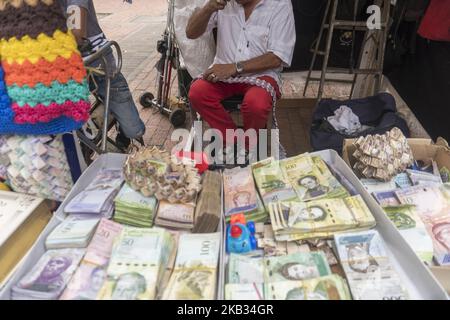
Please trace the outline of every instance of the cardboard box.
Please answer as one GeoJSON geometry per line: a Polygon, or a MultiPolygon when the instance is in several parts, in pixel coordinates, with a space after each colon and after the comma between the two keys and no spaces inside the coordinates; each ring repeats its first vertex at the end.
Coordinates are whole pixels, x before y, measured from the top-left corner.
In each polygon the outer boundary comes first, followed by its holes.
{"type": "Polygon", "coordinates": [[[432,266],[430,269],[436,278],[447,292],[450,296],[450,267],[432,266]]]}
{"type": "MultiPolygon", "coordinates": [[[[429,139],[408,139],[408,142],[412,150],[413,155],[416,160],[422,160],[426,162],[431,159],[435,160],[440,170],[443,167],[450,169],[450,149],[447,142],[443,139],[439,138],[435,144],[429,139]]],[[[348,139],[344,141],[343,150],[343,159],[352,169],[356,161],[356,160],[353,156],[354,151],[355,153],[356,148],[353,144],[355,140],[353,139],[348,139]]]]}

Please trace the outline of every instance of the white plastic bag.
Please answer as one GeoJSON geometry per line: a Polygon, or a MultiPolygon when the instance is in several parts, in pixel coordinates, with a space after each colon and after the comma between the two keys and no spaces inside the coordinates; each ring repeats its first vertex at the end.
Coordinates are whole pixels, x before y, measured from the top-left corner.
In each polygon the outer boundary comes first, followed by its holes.
{"type": "Polygon", "coordinates": [[[195,78],[209,68],[213,61],[215,56],[216,46],[213,35],[212,33],[206,33],[199,38],[195,40],[188,39],[186,35],[186,27],[191,16],[196,9],[203,7],[207,0],[175,0],[175,10],[174,21],[176,38],[178,43],[185,66],[191,77],[195,78]]]}

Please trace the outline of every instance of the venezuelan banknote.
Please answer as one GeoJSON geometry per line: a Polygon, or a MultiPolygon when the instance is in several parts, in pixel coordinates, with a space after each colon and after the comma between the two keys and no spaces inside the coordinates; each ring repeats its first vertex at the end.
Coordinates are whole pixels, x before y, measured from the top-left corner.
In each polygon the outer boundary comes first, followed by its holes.
{"type": "Polygon", "coordinates": [[[181,234],[179,240],[179,245],[174,270],[163,295],[163,300],[211,300],[216,297],[219,255],[221,239],[220,233],[213,233],[209,234],[181,234]]]}
{"type": "Polygon", "coordinates": [[[64,292],[60,298],[62,300],[95,300],[99,292],[106,280],[106,271],[110,258],[113,245],[115,239],[123,229],[122,225],[103,218],[100,222],[92,239],[88,247],[85,255],[79,266],[64,292]]]}
{"type": "Polygon", "coordinates": [[[264,284],[264,289],[266,300],[351,300],[351,295],[345,280],[337,275],[333,274],[331,275],[300,281],[283,281],[264,284]]]}
{"type": "Polygon", "coordinates": [[[317,238],[326,238],[331,236],[335,233],[351,229],[368,229],[376,225],[375,220],[369,209],[360,195],[351,197],[331,199],[323,199],[306,202],[285,202],[271,203],[269,206],[269,211],[276,240],[281,241],[289,241],[310,239],[317,238]]]}
{"type": "Polygon", "coordinates": [[[362,232],[341,234],[335,235],[335,242],[340,260],[348,281],[352,295],[354,300],[401,300],[408,299],[408,294],[403,283],[388,256],[385,247],[384,243],[378,232],[373,230],[362,232]]]}
{"type": "Polygon", "coordinates": [[[107,280],[99,292],[97,298],[100,300],[152,300],[156,297],[160,282],[165,271],[172,251],[176,248],[172,235],[164,229],[156,228],[143,228],[125,227],[116,239],[114,244],[110,261],[107,271],[107,280]]]}

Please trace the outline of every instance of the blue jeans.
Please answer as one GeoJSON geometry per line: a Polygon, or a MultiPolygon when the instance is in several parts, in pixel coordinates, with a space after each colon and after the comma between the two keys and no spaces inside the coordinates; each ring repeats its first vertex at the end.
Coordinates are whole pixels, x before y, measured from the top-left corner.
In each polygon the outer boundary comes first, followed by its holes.
{"type": "MultiPolygon", "coordinates": [[[[125,78],[120,72],[115,78],[111,80],[110,103],[110,110],[119,124],[120,130],[127,137],[131,139],[137,139],[142,137],[145,132],[145,125],[141,119],[125,78]]],[[[93,76],[98,86],[98,96],[104,101],[106,97],[106,81],[104,77],[93,76]]],[[[90,83],[91,90],[95,89],[94,83],[90,83]]]]}

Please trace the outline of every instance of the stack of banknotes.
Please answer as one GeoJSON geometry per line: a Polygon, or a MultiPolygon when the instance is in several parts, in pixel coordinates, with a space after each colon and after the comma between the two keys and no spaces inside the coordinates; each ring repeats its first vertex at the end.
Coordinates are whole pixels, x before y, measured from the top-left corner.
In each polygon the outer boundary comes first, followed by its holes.
{"type": "Polygon", "coordinates": [[[252,165],[253,176],[263,202],[266,207],[272,202],[277,201],[284,201],[297,200],[297,194],[287,178],[281,170],[280,163],[273,158],[268,158],[252,165]]]}
{"type": "Polygon", "coordinates": [[[168,300],[212,300],[216,298],[218,271],[219,254],[221,243],[221,237],[220,233],[215,233],[211,234],[181,234],[179,240],[179,245],[173,273],[161,299],[168,300]]]}
{"type": "Polygon", "coordinates": [[[192,231],[194,233],[211,233],[216,231],[221,219],[222,211],[222,177],[220,172],[210,171],[208,170],[203,177],[202,183],[203,187],[198,200],[195,211],[195,225],[192,231]]]}
{"type": "Polygon", "coordinates": [[[224,190],[224,198],[225,216],[228,222],[233,214],[244,213],[248,221],[261,222],[265,222],[268,218],[268,214],[257,191],[253,177],[251,168],[249,167],[244,168],[236,167],[237,168],[225,170],[223,174],[224,190]]]}
{"type": "Polygon", "coordinates": [[[13,135],[11,136],[3,136],[0,142],[0,173],[8,182],[12,187],[14,191],[37,196],[58,201],[63,201],[72,188],[73,184],[72,178],[65,151],[62,135],[53,137],[44,135],[40,136],[25,136],[13,135]]]}
{"type": "Polygon", "coordinates": [[[316,200],[324,198],[344,198],[350,196],[348,192],[339,182],[329,169],[327,165],[320,157],[305,154],[282,160],[280,163],[281,170],[295,191],[300,201],[307,201],[316,200]]]}
{"type": "Polygon", "coordinates": [[[85,253],[85,249],[59,249],[48,251],[42,256],[34,267],[12,288],[11,297],[14,300],[54,300],[58,299],[66,287],[73,275],[85,253]]]}
{"type": "Polygon", "coordinates": [[[162,227],[166,227],[178,229],[182,229],[189,230],[194,227],[195,205],[194,203],[171,203],[165,200],[161,200],[158,207],[157,214],[155,220],[155,224],[162,227]]]}
{"type": "Polygon", "coordinates": [[[401,204],[414,205],[416,211],[422,220],[433,242],[434,250],[434,257],[436,262],[440,265],[450,265],[450,184],[441,184],[443,185],[425,186],[417,186],[405,189],[395,191],[395,195],[401,204]]]}
{"type": "Polygon", "coordinates": [[[54,229],[46,239],[45,244],[47,249],[72,248],[86,248],[89,243],[90,242],[100,218],[94,215],[70,215],[60,224],[54,229]]]}
{"type": "Polygon", "coordinates": [[[89,213],[94,214],[99,214],[107,218],[111,218],[114,211],[114,205],[113,201],[119,190],[124,180],[122,169],[104,169],[99,172],[91,183],[68,203],[64,209],[65,212],[69,214],[77,214],[75,213],[85,214],[89,213]]]}
{"type": "Polygon", "coordinates": [[[79,267],[70,281],[60,299],[63,300],[95,300],[99,292],[106,280],[106,271],[110,258],[114,240],[124,228],[119,224],[106,219],[101,219],[93,238],[86,251],[86,253],[79,267]]]}
{"type": "Polygon", "coordinates": [[[225,299],[230,300],[342,300],[347,300],[351,298],[348,287],[344,279],[337,275],[332,274],[326,258],[323,252],[300,252],[284,256],[270,257],[237,255],[231,254],[228,263],[228,281],[225,287],[225,299]]]}
{"type": "Polygon", "coordinates": [[[427,229],[415,207],[411,205],[399,205],[395,206],[391,206],[383,207],[384,211],[397,228],[399,232],[421,260],[431,265],[433,258],[433,241],[430,235],[428,234],[427,229]]]}
{"type": "Polygon", "coordinates": [[[382,239],[377,231],[372,230],[370,231],[335,235],[335,241],[340,260],[348,281],[352,295],[354,300],[401,300],[408,299],[408,293],[403,283],[388,256],[382,239]]]}
{"type": "Polygon", "coordinates": [[[323,199],[306,202],[301,202],[297,201],[270,203],[269,208],[270,216],[276,240],[281,241],[288,241],[323,238],[328,238],[337,232],[341,232],[347,230],[366,230],[375,226],[376,222],[365,202],[360,195],[350,197],[331,199],[323,199]]]}
{"type": "Polygon", "coordinates": [[[153,223],[153,220],[156,210],[157,201],[155,197],[146,197],[141,193],[132,189],[128,184],[124,184],[114,201],[115,207],[114,221],[127,225],[138,227],[152,227],[153,223]]]}
{"type": "Polygon", "coordinates": [[[176,247],[173,236],[165,230],[160,228],[144,228],[124,227],[114,242],[111,256],[107,271],[107,277],[106,281],[100,290],[97,298],[101,300],[152,300],[156,298],[163,275],[166,270],[169,259],[176,247]]]}

